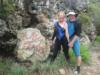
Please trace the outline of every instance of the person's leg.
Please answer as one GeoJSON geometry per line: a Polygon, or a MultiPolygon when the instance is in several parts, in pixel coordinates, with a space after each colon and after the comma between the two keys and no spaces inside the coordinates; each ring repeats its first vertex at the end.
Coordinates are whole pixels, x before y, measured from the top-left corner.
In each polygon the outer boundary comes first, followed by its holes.
{"type": "Polygon", "coordinates": [[[76,57],[77,70],[79,74],[80,72],[81,61],[80,48],[80,40],[78,40],[80,39],[76,40],[73,46],[73,50],[76,57]]]}
{"type": "Polygon", "coordinates": [[[68,41],[65,37],[62,41],[63,53],[64,51],[65,58],[68,63],[70,63],[70,59],[69,52],[68,41]]]}
{"type": "Polygon", "coordinates": [[[52,49],[52,47],[51,46],[49,56],[47,58],[44,62],[51,61],[49,62],[54,62],[57,56],[59,51],[60,51],[61,47],[61,44],[59,40],[57,39],[56,39],[54,44],[52,49]]]}
{"type": "Polygon", "coordinates": [[[55,40],[54,49],[53,48],[52,53],[51,62],[54,62],[57,56],[61,49],[61,42],[57,39],[55,40]]]}

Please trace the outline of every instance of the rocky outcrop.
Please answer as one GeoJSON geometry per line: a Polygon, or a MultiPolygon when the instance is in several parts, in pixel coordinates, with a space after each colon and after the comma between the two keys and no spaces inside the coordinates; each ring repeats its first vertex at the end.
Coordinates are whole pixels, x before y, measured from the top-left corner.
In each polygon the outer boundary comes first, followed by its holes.
{"type": "Polygon", "coordinates": [[[81,35],[81,40],[80,38],[81,45],[89,47],[91,43],[90,39],[89,39],[88,35],[87,35],[83,32],[81,35]]]}
{"type": "Polygon", "coordinates": [[[16,11],[14,14],[10,14],[7,18],[8,29],[11,30],[11,31],[16,33],[16,32],[22,28],[22,16],[18,15],[18,13],[16,11]]]}
{"type": "Polygon", "coordinates": [[[86,9],[87,5],[88,7],[89,1],[90,0],[16,0],[16,5],[22,10],[24,10],[32,14],[36,14],[43,13],[47,14],[51,19],[56,11],[57,12],[59,10],[65,10],[67,13],[67,10],[72,9],[74,9],[80,11],[84,9],[86,9]]]}
{"type": "Polygon", "coordinates": [[[46,59],[46,58],[49,53],[49,45],[45,38],[43,37],[38,29],[34,28],[26,28],[28,29],[24,29],[20,31],[19,31],[17,36],[19,40],[18,45],[18,49],[16,50],[17,54],[17,58],[21,60],[22,61],[28,60],[32,62],[39,60],[43,60],[46,59]]]}
{"type": "Polygon", "coordinates": [[[82,29],[85,33],[86,34],[87,34],[90,40],[93,41],[96,39],[97,31],[96,32],[96,27],[93,23],[89,25],[84,25],[83,23],[82,28],[82,29]]]}
{"type": "MultiPolygon", "coordinates": [[[[12,52],[12,49],[13,51],[16,46],[17,42],[17,38],[15,34],[11,33],[9,29],[8,30],[6,22],[0,19],[0,52],[5,52],[9,51],[7,52],[12,52]]],[[[8,54],[9,54],[10,53],[8,53],[8,54]]]]}
{"type": "MultiPolygon", "coordinates": [[[[0,40],[0,48],[6,48],[12,50],[14,50],[16,46],[17,43],[18,45],[17,45],[18,49],[16,49],[17,53],[17,57],[21,60],[32,60],[30,61],[38,60],[42,59],[46,57],[48,52],[49,52],[49,48],[50,46],[45,43],[49,41],[45,40],[49,38],[52,36],[53,30],[53,24],[55,20],[55,13],[56,13],[60,10],[64,10],[66,13],[71,10],[76,10],[80,11],[86,8],[89,2],[89,0],[15,0],[16,6],[17,6],[17,10],[14,13],[7,16],[6,22],[1,20],[0,21],[0,40]],[[17,41],[17,39],[19,39],[18,44],[17,41]],[[33,36],[34,33],[34,38],[33,36]],[[33,37],[28,37],[31,36],[33,37]],[[18,32],[18,36],[17,34],[18,32]],[[28,28],[30,29],[27,29],[28,28]]],[[[90,38],[95,34],[91,32],[95,32],[95,29],[93,29],[89,27],[91,29],[86,29],[87,27],[83,29],[85,29],[88,31],[86,31],[90,38]],[[92,29],[92,31],[90,30],[92,29]]],[[[90,42],[88,38],[87,40],[87,36],[83,36],[87,41],[85,42],[83,38],[83,43],[88,44],[90,42]]]]}
{"type": "Polygon", "coordinates": [[[67,6],[71,9],[75,9],[79,11],[80,11],[87,8],[88,4],[89,4],[89,0],[64,0],[67,6]]]}

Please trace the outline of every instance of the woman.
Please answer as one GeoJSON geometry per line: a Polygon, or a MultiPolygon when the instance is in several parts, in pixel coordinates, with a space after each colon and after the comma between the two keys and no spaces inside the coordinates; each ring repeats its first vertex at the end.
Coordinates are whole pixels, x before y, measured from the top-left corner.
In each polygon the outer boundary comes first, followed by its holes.
{"type": "Polygon", "coordinates": [[[53,46],[54,44],[54,49],[52,50],[51,51],[46,61],[50,60],[50,62],[53,62],[57,56],[58,53],[61,49],[61,45],[63,48],[63,50],[66,60],[69,61],[69,57],[68,50],[69,47],[68,46],[69,36],[68,31],[68,27],[65,15],[64,11],[59,11],[58,14],[58,20],[54,25],[54,33],[52,38],[53,46]]]}

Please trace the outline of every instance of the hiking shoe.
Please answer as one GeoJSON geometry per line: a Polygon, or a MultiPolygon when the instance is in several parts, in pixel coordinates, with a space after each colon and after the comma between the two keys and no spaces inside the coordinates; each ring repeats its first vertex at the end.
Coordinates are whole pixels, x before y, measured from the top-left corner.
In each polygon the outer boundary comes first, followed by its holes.
{"type": "Polygon", "coordinates": [[[80,75],[80,74],[76,69],[74,72],[74,75],[80,75]]]}

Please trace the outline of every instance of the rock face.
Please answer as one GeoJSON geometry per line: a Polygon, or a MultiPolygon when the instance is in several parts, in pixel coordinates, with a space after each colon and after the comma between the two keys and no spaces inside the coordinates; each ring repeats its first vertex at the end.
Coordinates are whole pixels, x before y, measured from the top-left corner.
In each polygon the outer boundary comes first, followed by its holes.
{"type": "Polygon", "coordinates": [[[22,16],[21,16],[16,13],[12,14],[7,17],[8,28],[13,32],[17,32],[16,31],[22,28],[22,16]]]}
{"type": "MultiPolygon", "coordinates": [[[[53,32],[53,21],[55,17],[55,13],[56,13],[60,10],[65,10],[63,11],[67,12],[72,9],[80,11],[86,8],[88,3],[89,3],[89,0],[15,0],[16,6],[18,7],[16,11],[12,14],[10,14],[7,18],[6,22],[2,20],[0,20],[0,49],[5,49],[7,48],[9,50],[14,50],[16,46],[16,43],[18,48],[16,49],[17,55],[17,57],[21,60],[29,60],[33,62],[33,61],[37,60],[41,60],[45,59],[49,52],[49,47],[48,40],[46,40],[46,39],[51,37],[53,32]],[[18,32],[18,36],[17,34],[18,32]],[[19,38],[19,42],[18,40],[19,38]]],[[[82,36],[88,41],[85,42],[83,38],[82,42],[83,40],[83,43],[88,44],[89,40],[86,36],[82,36]]],[[[90,32],[92,32],[91,30],[90,32]]],[[[92,34],[94,34],[93,32],[92,34]]]]}
{"type": "Polygon", "coordinates": [[[96,34],[97,36],[96,32],[96,28],[94,24],[89,24],[91,25],[82,25],[82,30],[88,35],[90,40],[93,41],[96,39],[96,34]]]}
{"type": "Polygon", "coordinates": [[[75,9],[79,11],[85,9],[89,3],[89,0],[65,0],[66,5],[70,8],[73,9],[75,9]]]}
{"type": "Polygon", "coordinates": [[[80,38],[81,45],[83,45],[89,47],[91,43],[90,39],[89,39],[88,35],[87,35],[83,32],[81,35],[81,40],[80,38]]]}
{"type": "Polygon", "coordinates": [[[21,61],[25,60],[29,60],[33,62],[37,60],[44,60],[47,56],[49,52],[49,45],[46,41],[46,40],[41,34],[39,30],[35,28],[34,29],[32,28],[29,28],[19,31],[17,36],[18,36],[19,41],[18,46],[18,50],[16,50],[17,52],[17,56],[21,61]]]}
{"type": "Polygon", "coordinates": [[[5,33],[7,30],[6,24],[5,21],[0,19],[0,37],[2,37],[5,33]]]}
{"type": "Polygon", "coordinates": [[[37,14],[42,13],[40,12],[47,14],[51,19],[53,17],[54,13],[58,11],[59,10],[63,10],[67,11],[67,9],[74,9],[79,11],[85,9],[89,3],[89,0],[16,0],[16,4],[19,8],[28,12],[32,14],[37,14]]]}
{"type": "Polygon", "coordinates": [[[24,10],[24,2],[23,4],[24,0],[15,0],[16,5],[19,9],[24,10]]]}
{"type": "MultiPolygon", "coordinates": [[[[0,52],[6,52],[4,51],[8,52],[6,51],[11,52],[9,51],[13,52],[10,50],[14,50],[14,49],[16,46],[17,42],[17,38],[15,34],[11,33],[9,29],[8,30],[6,22],[0,19],[0,52]]],[[[6,53],[6,55],[7,55],[7,54],[6,53]]]]}

